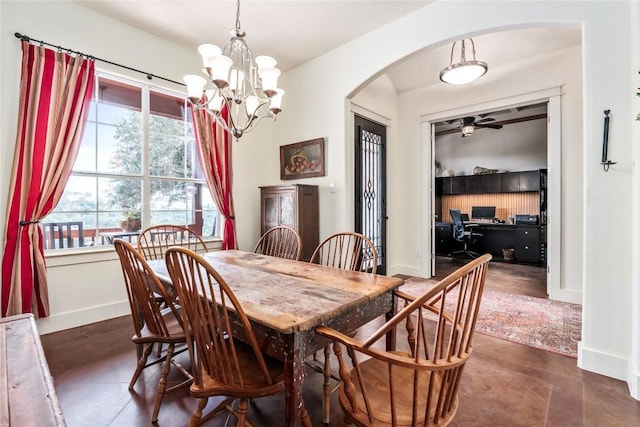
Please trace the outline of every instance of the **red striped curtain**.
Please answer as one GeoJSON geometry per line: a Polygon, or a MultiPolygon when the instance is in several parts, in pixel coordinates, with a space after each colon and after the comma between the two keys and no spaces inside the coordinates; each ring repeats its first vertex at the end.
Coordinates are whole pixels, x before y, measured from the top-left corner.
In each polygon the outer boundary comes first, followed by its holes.
{"type": "Polygon", "coordinates": [[[1,284],[2,316],[33,312],[38,317],[49,316],[48,288],[41,232],[38,221],[53,210],[61,197],[71,172],[80,144],[92,95],[94,78],[94,61],[73,56],[22,41],[22,65],[17,133],[7,212],[1,284]]]}
{"type": "MultiPolygon", "coordinates": [[[[193,110],[193,116],[194,126],[199,155],[207,184],[213,197],[225,219],[223,224],[222,249],[235,249],[237,241],[232,193],[232,154],[230,134],[221,127],[216,125],[215,121],[205,110],[193,110]]],[[[226,114],[228,110],[223,110],[222,115],[226,114]]]]}

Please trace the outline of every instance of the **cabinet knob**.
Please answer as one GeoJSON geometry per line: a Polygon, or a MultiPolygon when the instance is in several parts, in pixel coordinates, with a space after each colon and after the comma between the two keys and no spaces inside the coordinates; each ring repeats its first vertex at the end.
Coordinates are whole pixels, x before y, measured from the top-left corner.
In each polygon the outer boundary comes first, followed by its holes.
{"type": "Polygon", "coordinates": [[[527,250],[530,248],[527,246],[524,247],[526,251],[527,250]]]}
{"type": "Polygon", "coordinates": [[[528,231],[525,231],[524,234],[527,235],[528,235],[528,231]]]}

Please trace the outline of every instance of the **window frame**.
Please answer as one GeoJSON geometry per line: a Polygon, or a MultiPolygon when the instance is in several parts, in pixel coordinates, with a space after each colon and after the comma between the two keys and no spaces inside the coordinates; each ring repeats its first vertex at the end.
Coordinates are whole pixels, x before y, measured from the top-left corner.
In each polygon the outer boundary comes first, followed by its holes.
{"type": "MultiPolygon", "coordinates": [[[[159,176],[150,174],[151,132],[150,124],[151,120],[151,96],[152,92],[185,100],[185,106],[189,106],[186,94],[159,84],[119,75],[108,71],[95,69],[95,84],[97,88],[101,78],[136,87],[140,89],[141,103],[140,109],[141,121],[141,156],[140,163],[141,171],[140,175],[128,173],[120,174],[98,170],[97,166],[95,171],[78,171],[72,170],[70,177],[78,177],[124,179],[133,179],[141,182],[141,202],[140,209],[142,216],[142,229],[149,226],[152,214],[151,203],[151,181],[181,182],[201,185],[201,189],[209,189],[205,178],[159,176]]],[[[102,245],[67,248],[45,249],[46,258],[63,256],[71,254],[86,254],[104,252],[110,252],[114,250],[112,245],[106,244],[102,245]]],[[[222,214],[214,199],[213,201],[217,212],[214,235],[208,236],[202,236],[205,242],[213,244],[211,250],[221,245],[221,228],[222,214]]],[[[193,169],[195,173],[202,168],[199,162],[194,134],[194,161],[193,169]]],[[[65,213],[86,213],[86,211],[65,211],[65,213]]],[[[95,90],[91,102],[96,102],[96,94],[95,90]]],[[[96,216],[100,211],[99,204],[96,208],[96,216]]],[[[192,213],[198,207],[194,205],[191,209],[192,213]]],[[[156,209],[152,212],[160,212],[164,209],[156,209]]],[[[96,192],[96,202],[100,195],[96,192]]],[[[96,161],[99,155],[96,151],[96,161]]],[[[45,217],[42,222],[48,222],[45,217]]],[[[202,209],[202,202],[198,208],[202,209]]],[[[50,214],[55,213],[55,209],[50,214]]]]}

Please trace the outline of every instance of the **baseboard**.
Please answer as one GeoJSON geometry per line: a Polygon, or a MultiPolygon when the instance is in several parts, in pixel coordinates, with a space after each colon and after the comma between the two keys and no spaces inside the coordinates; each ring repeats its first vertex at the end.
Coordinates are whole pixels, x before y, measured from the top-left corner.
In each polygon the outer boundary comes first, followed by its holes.
{"type": "Polygon", "coordinates": [[[130,314],[130,307],[128,301],[124,301],[110,304],[91,307],[81,310],[53,315],[46,318],[37,319],[37,326],[39,334],[42,335],[89,324],[125,315],[130,314]]]}
{"type": "Polygon", "coordinates": [[[549,295],[549,299],[557,301],[582,305],[582,292],[578,291],[561,290],[557,291],[553,291],[549,295]]]}
{"type": "Polygon", "coordinates": [[[425,269],[420,267],[404,265],[394,265],[387,268],[387,276],[393,276],[399,274],[411,276],[415,277],[430,278],[431,276],[430,271],[425,271],[425,269]]]}
{"type": "Polygon", "coordinates": [[[627,381],[629,388],[631,397],[637,400],[640,400],[640,372],[636,369],[632,363],[629,363],[629,369],[627,381]]]}
{"type": "Polygon", "coordinates": [[[629,374],[628,367],[629,363],[628,359],[604,353],[590,349],[584,347],[582,342],[578,342],[578,361],[577,365],[582,369],[620,380],[628,382],[629,374]]]}

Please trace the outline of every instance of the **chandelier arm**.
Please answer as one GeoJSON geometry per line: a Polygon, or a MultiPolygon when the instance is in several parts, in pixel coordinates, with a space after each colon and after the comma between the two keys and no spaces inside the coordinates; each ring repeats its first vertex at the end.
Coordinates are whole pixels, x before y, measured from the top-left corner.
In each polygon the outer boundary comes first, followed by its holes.
{"type": "Polygon", "coordinates": [[[268,101],[264,100],[259,103],[253,115],[249,117],[247,114],[247,120],[241,128],[242,133],[248,132],[248,131],[252,130],[255,125],[262,119],[266,117],[274,117],[270,112],[264,112],[264,115],[258,116],[259,112],[263,106],[267,105],[268,101]]]}

